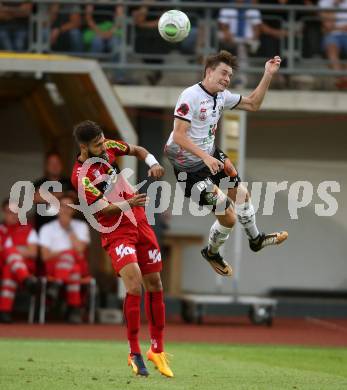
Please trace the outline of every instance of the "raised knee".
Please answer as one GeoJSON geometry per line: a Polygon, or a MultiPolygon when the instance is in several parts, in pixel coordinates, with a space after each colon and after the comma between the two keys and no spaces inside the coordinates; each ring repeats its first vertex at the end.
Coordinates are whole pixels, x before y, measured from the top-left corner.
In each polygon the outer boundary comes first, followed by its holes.
{"type": "Polygon", "coordinates": [[[226,212],[225,218],[223,221],[223,226],[230,228],[231,228],[235,225],[236,221],[236,216],[232,208],[230,207],[229,207],[226,212]]]}

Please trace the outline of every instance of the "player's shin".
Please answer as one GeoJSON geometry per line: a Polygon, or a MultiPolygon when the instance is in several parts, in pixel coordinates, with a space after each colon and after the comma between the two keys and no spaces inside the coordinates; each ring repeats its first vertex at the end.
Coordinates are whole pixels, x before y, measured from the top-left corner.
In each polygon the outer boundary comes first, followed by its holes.
{"type": "Polygon", "coordinates": [[[137,295],[134,295],[127,293],[124,302],[123,310],[126,324],[127,328],[127,335],[130,349],[130,353],[135,354],[140,354],[141,352],[140,348],[138,335],[140,327],[140,308],[141,296],[137,295]]]}
{"type": "Polygon", "coordinates": [[[212,226],[210,230],[209,238],[208,243],[208,252],[211,254],[215,254],[219,252],[219,248],[223,245],[226,240],[228,239],[229,235],[233,228],[227,227],[224,226],[220,224],[218,220],[216,220],[214,224],[212,226]]]}
{"type": "Polygon", "coordinates": [[[241,224],[245,230],[246,233],[249,239],[252,240],[256,239],[259,235],[259,231],[256,225],[255,212],[254,208],[250,200],[241,204],[235,204],[235,210],[238,217],[238,220],[241,224]]]}
{"type": "Polygon", "coordinates": [[[149,292],[148,290],[145,295],[145,305],[146,315],[148,319],[151,341],[151,347],[152,351],[156,353],[160,353],[164,351],[163,342],[163,334],[165,323],[165,307],[163,295],[163,291],[149,292]]]}

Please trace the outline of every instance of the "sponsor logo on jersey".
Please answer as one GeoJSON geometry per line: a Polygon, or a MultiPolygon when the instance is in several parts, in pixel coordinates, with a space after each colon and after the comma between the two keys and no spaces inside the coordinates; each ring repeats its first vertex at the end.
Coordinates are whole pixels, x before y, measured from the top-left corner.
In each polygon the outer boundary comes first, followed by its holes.
{"type": "Polygon", "coordinates": [[[213,124],[215,125],[210,125],[209,134],[210,137],[215,136],[215,135],[217,128],[217,124],[213,124]]]}
{"type": "Polygon", "coordinates": [[[182,103],[177,110],[177,113],[181,116],[185,116],[187,115],[189,111],[189,107],[188,104],[184,103],[182,103]]]}
{"type": "Polygon", "coordinates": [[[118,178],[117,172],[113,169],[110,168],[107,173],[109,175],[108,179],[105,184],[104,187],[104,192],[106,192],[112,188],[111,186],[117,182],[117,178],[118,178]]]}
{"type": "Polygon", "coordinates": [[[88,177],[84,177],[83,179],[82,177],[82,183],[85,189],[85,191],[89,192],[94,195],[96,196],[100,196],[101,194],[101,192],[93,185],[88,177]]]}
{"type": "Polygon", "coordinates": [[[205,108],[201,108],[200,111],[199,118],[201,121],[205,121],[207,118],[207,111],[206,113],[207,109],[205,108]]]}
{"type": "Polygon", "coordinates": [[[134,248],[126,246],[123,245],[125,244],[118,245],[115,249],[116,254],[122,259],[124,256],[131,255],[136,253],[136,251],[134,248]]]}
{"type": "Polygon", "coordinates": [[[160,251],[157,250],[159,249],[155,249],[153,250],[149,250],[148,253],[149,259],[153,262],[151,263],[156,263],[161,261],[161,255],[160,251]]]}
{"type": "Polygon", "coordinates": [[[208,103],[209,103],[209,99],[205,100],[204,100],[200,102],[200,105],[204,105],[208,103]]]}
{"type": "Polygon", "coordinates": [[[115,148],[120,150],[124,152],[127,150],[127,145],[123,144],[123,143],[112,140],[109,140],[105,142],[105,145],[106,149],[110,149],[115,148]]]}

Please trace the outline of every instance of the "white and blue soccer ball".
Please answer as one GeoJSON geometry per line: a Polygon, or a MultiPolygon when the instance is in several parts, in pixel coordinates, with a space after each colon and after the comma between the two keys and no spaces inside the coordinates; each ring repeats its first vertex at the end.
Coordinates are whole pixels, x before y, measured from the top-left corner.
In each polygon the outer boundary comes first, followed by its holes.
{"type": "Polygon", "coordinates": [[[170,10],[164,13],[163,13],[159,20],[158,25],[158,29],[160,34],[163,39],[170,42],[179,42],[185,39],[188,35],[190,31],[191,26],[190,21],[188,17],[184,12],[177,10],[170,10]]]}

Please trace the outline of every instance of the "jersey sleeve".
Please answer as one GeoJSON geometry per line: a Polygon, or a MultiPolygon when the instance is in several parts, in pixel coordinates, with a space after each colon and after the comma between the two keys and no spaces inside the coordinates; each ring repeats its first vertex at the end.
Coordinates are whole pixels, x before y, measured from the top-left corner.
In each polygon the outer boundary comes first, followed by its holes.
{"type": "Polygon", "coordinates": [[[93,180],[95,180],[91,178],[90,170],[86,173],[81,172],[82,167],[76,164],[75,165],[71,177],[71,182],[73,187],[78,194],[78,199],[84,199],[88,205],[95,203],[99,199],[103,198],[103,193],[93,184],[93,180]]]}
{"type": "Polygon", "coordinates": [[[94,203],[98,200],[103,198],[103,194],[92,182],[89,177],[83,177],[78,180],[81,180],[82,184],[82,186],[87,204],[90,205],[94,203]]]}
{"type": "Polygon", "coordinates": [[[129,153],[130,148],[129,144],[123,141],[119,140],[106,140],[104,144],[106,148],[109,152],[112,152],[115,156],[119,156],[128,155],[129,153]]]}
{"type": "Polygon", "coordinates": [[[194,95],[188,90],[184,90],[186,91],[183,91],[178,100],[175,109],[174,113],[174,117],[189,122],[191,122],[195,108],[195,102],[194,95]]]}
{"type": "Polygon", "coordinates": [[[242,96],[239,94],[232,94],[230,91],[226,90],[225,91],[225,98],[224,107],[227,109],[233,109],[237,107],[237,106],[241,101],[242,100],[242,96]]]}

